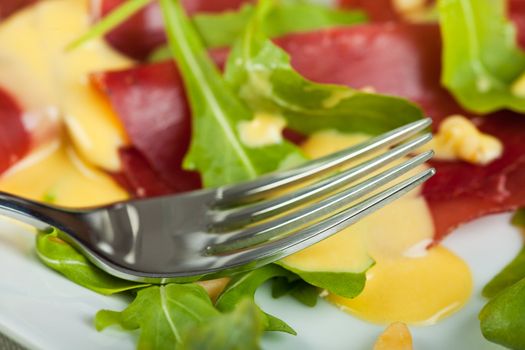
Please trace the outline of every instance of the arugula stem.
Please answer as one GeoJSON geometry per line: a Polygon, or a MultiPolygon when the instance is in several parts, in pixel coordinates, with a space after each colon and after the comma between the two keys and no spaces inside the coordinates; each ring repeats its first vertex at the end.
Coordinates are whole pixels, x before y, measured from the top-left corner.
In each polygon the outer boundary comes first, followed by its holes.
{"type": "Polygon", "coordinates": [[[224,133],[249,174],[249,178],[255,178],[258,174],[228,121],[224,108],[219,100],[221,96],[232,104],[240,104],[237,98],[228,89],[215,65],[211,60],[205,48],[184,12],[179,0],[159,0],[164,18],[169,46],[173,57],[184,73],[183,77],[192,107],[193,113],[197,111],[200,103],[199,98],[204,98],[210,109],[212,115],[224,133]],[[218,96],[218,91],[222,95],[218,96]]]}
{"type": "Polygon", "coordinates": [[[95,38],[103,36],[132,16],[151,2],[153,0],[128,0],[99,21],[87,32],[67,45],[66,51],[71,51],[83,45],[87,42],[95,38]]]}

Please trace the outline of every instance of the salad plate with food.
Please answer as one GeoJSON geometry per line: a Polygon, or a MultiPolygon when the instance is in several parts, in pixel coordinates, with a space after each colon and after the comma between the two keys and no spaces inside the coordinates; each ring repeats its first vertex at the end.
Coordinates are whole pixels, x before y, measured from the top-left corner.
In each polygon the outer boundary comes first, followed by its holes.
{"type": "Polygon", "coordinates": [[[66,240],[59,228],[37,230],[5,217],[0,225],[0,332],[29,349],[349,349],[525,349],[525,256],[522,239],[525,222],[525,156],[525,2],[521,0],[343,0],[337,1],[277,0],[1,0],[0,11],[0,191],[56,207],[73,209],[95,207],[135,199],[156,198],[250,181],[270,173],[280,172],[356,145],[419,120],[431,117],[433,140],[412,155],[434,150],[434,159],[414,169],[414,174],[434,167],[436,175],[402,197],[326,239],[271,264],[214,278],[155,281],[121,279],[103,271],[66,240]]]}

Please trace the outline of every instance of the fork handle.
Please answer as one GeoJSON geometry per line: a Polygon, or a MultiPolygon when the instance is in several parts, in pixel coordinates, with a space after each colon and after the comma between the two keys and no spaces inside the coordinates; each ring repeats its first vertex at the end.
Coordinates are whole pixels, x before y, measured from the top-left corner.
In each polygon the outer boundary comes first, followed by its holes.
{"type": "Polygon", "coordinates": [[[71,214],[65,213],[61,213],[62,209],[56,209],[47,205],[13,195],[4,192],[0,192],[0,214],[26,223],[40,230],[48,229],[51,227],[60,227],[64,224],[63,220],[71,220],[71,214]]]}

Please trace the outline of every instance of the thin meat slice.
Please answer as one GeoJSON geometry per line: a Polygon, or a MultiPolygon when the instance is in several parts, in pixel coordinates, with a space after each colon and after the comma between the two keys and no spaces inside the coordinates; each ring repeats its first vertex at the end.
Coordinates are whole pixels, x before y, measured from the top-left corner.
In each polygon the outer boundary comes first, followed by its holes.
{"type": "Polygon", "coordinates": [[[525,49],[525,1],[521,0],[507,0],[507,11],[510,18],[513,22],[516,27],[517,33],[517,40],[522,49],[525,49]]]}
{"type": "Polygon", "coordinates": [[[180,74],[171,62],[147,65],[121,71],[93,75],[93,82],[103,93],[107,95],[114,109],[120,118],[133,145],[165,183],[176,192],[189,191],[200,187],[200,178],[197,173],[182,170],[181,165],[188,148],[191,135],[191,121],[189,115],[189,110],[180,74]]]}
{"type": "MultiPolygon", "coordinates": [[[[162,16],[159,6],[157,2],[152,2],[143,9],[108,34],[106,38],[111,45],[121,52],[133,58],[140,60],[144,60],[151,54],[154,49],[163,44],[166,40],[162,16]]],[[[248,2],[245,0],[185,0],[183,3],[189,14],[193,14],[199,12],[220,12],[228,10],[234,10],[240,7],[242,3],[248,2]]],[[[92,2],[93,12],[97,14],[97,18],[103,17],[123,3],[126,0],[102,0],[92,2]]]]}
{"type": "Polygon", "coordinates": [[[28,153],[30,146],[30,137],[23,125],[22,120],[22,111],[14,99],[9,95],[4,90],[0,89],[0,174],[6,170],[28,153]]]}
{"type": "Polygon", "coordinates": [[[178,192],[177,191],[164,182],[159,175],[152,169],[150,165],[140,152],[134,148],[130,147],[131,148],[123,148],[119,150],[122,166],[122,172],[114,175],[115,180],[132,195],[137,198],[152,197],[174,193],[178,192]]]}
{"type": "MultiPolygon", "coordinates": [[[[508,194],[502,198],[498,199],[498,196],[488,196],[480,192],[465,192],[456,196],[448,198],[431,198],[427,200],[430,209],[433,217],[435,229],[435,240],[439,241],[461,224],[489,214],[514,210],[525,206],[525,164],[521,163],[521,165],[512,170],[505,175],[499,178],[495,185],[501,189],[497,192],[505,191],[508,194]]],[[[489,184],[486,189],[488,191],[494,191],[494,187],[489,184]]]]}
{"type": "Polygon", "coordinates": [[[1,0],[0,3],[0,20],[2,20],[6,18],[25,7],[35,3],[38,0],[1,0]]]}

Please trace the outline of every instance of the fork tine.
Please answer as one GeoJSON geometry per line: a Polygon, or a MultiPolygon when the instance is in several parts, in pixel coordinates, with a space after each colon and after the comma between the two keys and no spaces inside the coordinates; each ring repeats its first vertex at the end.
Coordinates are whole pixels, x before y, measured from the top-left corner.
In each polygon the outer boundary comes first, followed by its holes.
{"type": "Polygon", "coordinates": [[[306,207],[290,213],[282,217],[233,233],[220,235],[215,245],[209,248],[208,252],[215,254],[221,254],[230,251],[242,249],[274,239],[282,235],[301,228],[306,224],[319,220],[330,214],[347,206],[365,195],[382,186],[398,178],[402,175],[429,160],[433,156],[433,151],[428,151],[387,170],[341,192],[332,195],[306,207]]]}
{"type": "Polygon", "coordinates": [[[417,149],[432,139],[431,134],[426,134],[398,146],[379,156],[350,169],[333,175],[323,179],[311,185],[276,198],[263,201],[246,207],[236,208],[225,212],[221,211],[215,213],[212,219],[211,229],[215,232],[222,232],[247,225],[287,211],[299,205],[329,193],[363,177],[393,161],[417,149]]]}
{"type": "Polygon", "coordinates": [[[217,189],[215,202],[212,204],[217,207],[233,206],[250,202],[282,189],[289,186],[297,184],[312,177],[336,168],[351,160],[354,160],[382,148],[396,144],[405,139],[412,136],[431,125],[431,119],[427,118],[406,125],[360,144],[342,151],[315,160],[297,168],[275,174],[264,176],[256,180],[233,186],[221,188],[217,189]]]}
{"type": "Polygon", "coordinates": [[[233,252],[227,256],[228,260],[227,264],[231,267],[239,266],[255,260],[270,262],[280,259],[299,251],[327,238],[349,226],[364,217],[392,202],[416,187],[435,174],[435,169],[431,168],[418,174],[371,197],[356,205],[349,208],[315,224],[279,239],[246,250],[233,252]]]}

